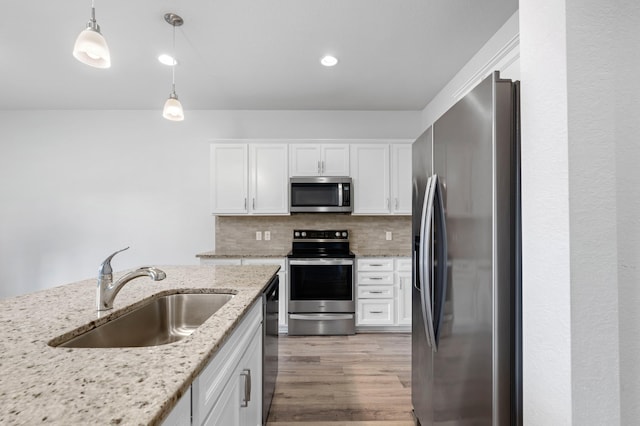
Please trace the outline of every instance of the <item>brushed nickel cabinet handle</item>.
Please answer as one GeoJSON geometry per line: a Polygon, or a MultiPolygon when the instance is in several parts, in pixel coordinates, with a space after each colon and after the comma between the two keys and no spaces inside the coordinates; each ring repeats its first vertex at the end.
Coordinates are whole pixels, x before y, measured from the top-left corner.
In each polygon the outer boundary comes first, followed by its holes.
{"type": "Polygon", "coordinates": [[[248,403],[250,402],[251,398],[251,370],[249,369],[244,369],[242,373],[240,375],[245,378],[244,379],[244,398],[241,404],[241,407],[248,407],[248,403]]]}

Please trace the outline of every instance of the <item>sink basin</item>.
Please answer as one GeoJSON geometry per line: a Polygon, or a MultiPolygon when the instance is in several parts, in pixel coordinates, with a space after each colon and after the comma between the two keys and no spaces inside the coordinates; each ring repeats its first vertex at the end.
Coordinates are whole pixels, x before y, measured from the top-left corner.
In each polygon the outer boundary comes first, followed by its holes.
{"type": "Polygon", "coordinates": [[[162,345],[178,341],[185,338],[191,334],[203,323],[233,297],[233,294],[210,293],[191,293],[189,294],[175,294],[163,296],[152,300],[133,311],[97,327],[85,333],[58,345],[59,347],[80,348],[142,347],[162,345]]]}

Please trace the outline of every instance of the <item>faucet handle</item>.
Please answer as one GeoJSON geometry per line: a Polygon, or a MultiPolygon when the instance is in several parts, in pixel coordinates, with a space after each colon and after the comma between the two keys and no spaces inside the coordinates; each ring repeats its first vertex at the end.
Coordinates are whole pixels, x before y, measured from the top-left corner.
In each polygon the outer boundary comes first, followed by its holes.
{"type": "Polygon", "coordinates": [[[99,275],[101,276],[106,275],[110,275],[112,274],[112,270],[111,265],[110,263],[112,258],[117,254],[131,248],[128,246],[124,248],[115,252],[109,256],[104,260],[100,266],[99,271],[99,275]]]}

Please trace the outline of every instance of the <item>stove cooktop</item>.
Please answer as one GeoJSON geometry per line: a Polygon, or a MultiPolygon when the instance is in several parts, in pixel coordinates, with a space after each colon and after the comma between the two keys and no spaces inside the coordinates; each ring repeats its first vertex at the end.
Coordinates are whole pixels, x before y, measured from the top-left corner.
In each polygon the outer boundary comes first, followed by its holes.
{"type": "Polygon", "coordinates": [[[302,252],[298,251],[296,252],[290,251],[287,256],[289,258],[301,259],[304,258],[355,258],[355,254],[351,251],[345,252],[302,252]]]}
{"type": "Polygon", "coordinates": [[[354,258],[355,256],[349,249],[349,235],[348,230],[293,230],[293,236],[292,249],[287,258],[354,258]]]}

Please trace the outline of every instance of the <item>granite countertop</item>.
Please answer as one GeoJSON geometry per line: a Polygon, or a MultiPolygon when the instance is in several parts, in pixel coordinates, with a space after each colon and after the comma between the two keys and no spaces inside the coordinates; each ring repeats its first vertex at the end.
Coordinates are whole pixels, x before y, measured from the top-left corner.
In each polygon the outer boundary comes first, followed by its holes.
{"type": "MultiPolygon", "coordinates": [[[[213,251],[200,253],[195,256],[199,258],[220,259],[253,258],[283,258],[287,257],[287,253],[276,253],[278,254],[270,253],[253,254],[239,253],[221,253],[213,251]]],[[[357,257],[411,257],[411,250],[403,251],[397,251],[357,249],[356,250],[352,250],[357,257]]]]}
{"type": "Polygon", "coordinates": [[[239,253],[228,253],[224,252],[208,251],[209,252],[200,253],[195,256],[201,258],[219,259],[232,258],[286,258],[288,253],[261,253],[257,254],[239,253]]]}
{"type": "Polygon", "coordinates": [[[357,249],[353,251],[356,257],[411,257],[412,255],[410,250],[404,251],[394,251],[392,252],[384,250],[375,250],[357,249]]]}
{"type": "MultiPolygon", "coordinates": [[[[233,330],[279,268],[275,266],[206,266],[159,266],[168,275],[164,281],[155,282],[145,277],[136,279],[125,285],[115,299],[114,309],[100,318],[95,310],[96,294],[96,280],[91,279],[0,301],[0,425],[22,424],[95,425],[136,425],[159,424],[175,405],[233,330]],[[152,347],[95,349],[50,347],[47,342],[61,335],[71,335],[73,331],[88,324],[102,323],[136,307],[144,300],[158,294],[170,294],[177,292],[212,292],[235,293],[234,297],[187,338],[170,344],[152,347]]],[[[115,273],[114,280],[123,274],[115,273]]]]}

